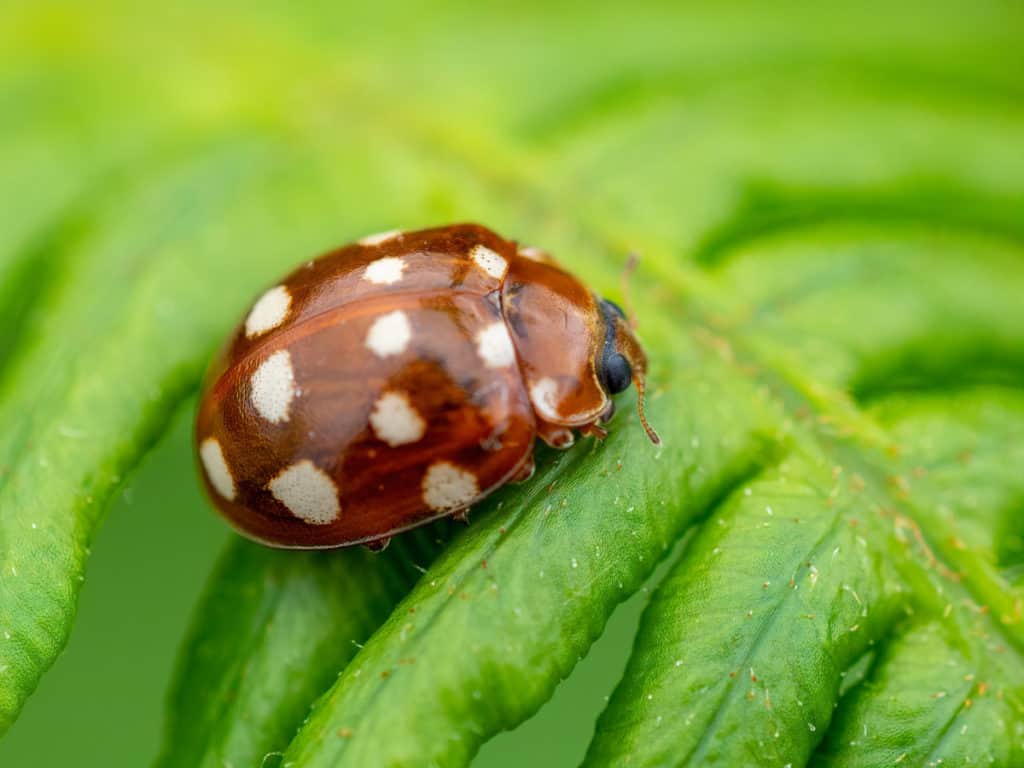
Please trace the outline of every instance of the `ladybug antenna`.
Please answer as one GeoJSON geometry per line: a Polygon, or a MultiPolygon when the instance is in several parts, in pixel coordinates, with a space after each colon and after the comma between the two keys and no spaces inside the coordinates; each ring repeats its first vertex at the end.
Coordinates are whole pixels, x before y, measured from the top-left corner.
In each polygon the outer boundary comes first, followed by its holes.
{"type": "Polygon", "coordinates": [[[645,409],[647,359],[632,332],[638,326],[631,292],[631,278],[639,263],[639,254],[632,250],[628,255],[622,275],[622,294],[626,318],[623,324],[620,319],[616,342],[620,353],[625,355],[632,370],[632,381],[637,391],[637,407],[639,419],[650,441],[655,445],[661,445],[660,437],[647,420],[645,409]]]}
{"type": "Polygon", "coordinates": [[[638,372],[633,378],[633,382],[637,392],[637,405],[639,420],[652,444],[657,445],[661,444],[660,437],[647,420],[645,413],[645,372],[638,372]]]}
{"type": "Polygon", "coordinates": [[[621,282],[622,294],[627,318],[630,328],[635,329],[637,326],[636,316],[632,299],[631,278],[637,267],[639,262],[639,254],[632,250],[628,255],[625,267],[622,273],[621,282]]]}

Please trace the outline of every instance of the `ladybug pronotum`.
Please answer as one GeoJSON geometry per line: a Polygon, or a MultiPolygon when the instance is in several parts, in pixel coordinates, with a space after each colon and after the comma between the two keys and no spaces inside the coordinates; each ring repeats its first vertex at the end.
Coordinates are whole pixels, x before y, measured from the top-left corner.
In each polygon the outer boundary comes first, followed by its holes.
{"type": "Polygon", "coordinates": [[[210,370],[198,410],[195,441],[207,491],[221,512],[243,534],[272,546],[320,549],[361,543],[381,548],[392,535],[443,516],[459,514],[506,482],[527,480],[532,474],[534,437],[560,449],[573,444],[575,431],[600,438],[615,409],[611,396],[636,383],[641,421],[654,442],[657,438],[642,416],[646,357],[619,307],[598,297],[539,250],[520,247],[479,225],[461,224],[414,232],[392,232],[370,236],[305,264],[259,297],[210,370]]]}

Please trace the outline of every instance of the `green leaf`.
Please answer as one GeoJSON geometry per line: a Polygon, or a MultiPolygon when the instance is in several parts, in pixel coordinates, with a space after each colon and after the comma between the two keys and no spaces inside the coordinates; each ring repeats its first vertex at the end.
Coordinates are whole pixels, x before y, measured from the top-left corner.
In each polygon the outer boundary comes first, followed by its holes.
{"type": "Polygon", "coordinates": [[[1003,357],[1019,347],[1022,313],[1011,298],[1024,288],[1016,253],[971,237],[957,246],[925,237],[916,250],[902,249],[891,232],[880,249],[864,227],[830,233],[829,260],[821,261],[794,235],[760,242],[721,276],[742,301],[732,336],[755,371],[768,359],[787,374],[756,373],[793,414],[792,451],[720,507],[658,589],[644,617],[630,664],[598,725],[586,764],[807,764],[837,711],[840,725],[816,760],[823,765],[880,765],[895,761],[1012,764],[1021,746],[1009,729],[1023,727],[1020,598],[992,552],[992,532],[1024,497],[1018,444],[1024,432],[1019,393],[970,389],[888,396],[866,414],[831,388],[881,380],[928,383],[979,377],[1019,378],[1021,368],[1003,357]],[[867,690],[840,699],[844,675],[866,654],[873,654],[867,690]],[[915,672],[906,671],[905,657],[918,654],[944,664],[916,662],[915,672]],[[895,295],[909,275],[916,275],[914,297],[895,295]],[[970,664],[971,680],[999,682],[967,686],[958,667],[970,664]],[[979,472],[984,472],[984,503],[973,495],[979,472]],[[815,356],[822,374],[810,377],[807,356],[815,356]],[[927,697],[953,700],[927,709],[927,697]],[[972,698],[985,705],[985,715],[971,709],[972,698]],[[977,359],[990,364],[962,371],[977,359]],[[970,265],[957,256],[970,251],[970,265]]]}
{"type": "Polygon", "coordinates": [[[483,741],[533,715],[600,634],[610,614],[684,541],[647,607],[628,666],[598,723],[585,763],[596,765],[1019,764],[1024,758],[1024,528],[1024,402],[1024,309],[1021,9],[1003,4],[862,6],[763,11],[756,3],[707,8],[526,3],[503,17],[472,3],[281,6],[190,3],[139,11],[121,0],[78,6],[49,2],[7,5],[0,13],[0,328],[0,729],[8,727],[67,639],[91,541],[110,497],[197,384],[210,353],[261,287],[300,260],[369,231],[471,218],[550,250],[602,293],[614,295],[625,252],[644,253],[637,284],[641,334],[652,358],[650,415],[665,440],[660,450],[647,444],[625,397],[608,441],[540,455],[537,478],[481,504],[468,530],[410,537],[380,558],[357,552],[293,555],[235,543],[212,578],[179,663],[161,765],[467,765],[483,741]]]}
{"type": "Polygon", "coordinates": [[[167,424],[176,405],[193,389],[202,370],[204,353],[217,326],[210,313],[192,312],[214,270],[201,277],[180,263],[181,251],[200,264],[224,248],[210,225],[225,226],[238,214],[253,217],[259,209],[259,184],[270,182],[260,153],[241,145],[183,159],[172,156],[152,174],[110,191],[106,198],[92,199],[81,215],[89,234],[60,245],[69,249],[47,288],[47,300],[18,338],[7,373],[8,394],[0,405],[0,465],[0,506],[4,511],[0,532],[0,602],[5,632],[11,635],[0,651],[6,682],[0,690],[0,725],[8,725],[27,694],[63,645],[88,551],[88,542],[110,493],[167,424]],[[243,184],[254,194],[239,206],[236,190],[243,184]]]}
{"type": "Polygon", "coordinates": [[[527,489],[500,495],[485,516],[450,546],[319,703],[285,756],[285,764],[466,764],[485,737],[520,722],[534,712],[586,651],[617,604],[633,593],[686,527],[705,513],[722,493],[755,469],[765,447],[753,432],[733,427],[745,417],[757,419],[757,404],[741,413],[723,413],[712,406],[699,414],[685,408],[685,399],[664,393],[651,412],[673,434],[679,425],[669,417],[674,410],[698,434],[717,434],[703,449],[677,439],[655,454],[639,427],[621,429],[602,446],[547,460],[527,489]],[[431,702],[395,732],[395,715],[408,701],[431,702]],[[723,462],[724,444],[733,456],[723,462]],[[706,461],[707,472],[694,471],[706,461]]]}
{"type": "Polygon", "coordinates": [[[163,753],[157,764],[162,768],[260,764],[266,754],[283,750],[315,697],[325,689],[392,609],[434,555],[438,542],[418,533],[406,537],[380,557],[362,549],[338,553],[311,552],[295,553],[272,550],[248,542],[236,541],[223,556],[196,616],[169,704],[171,716],[165,735],[163,753]]]}

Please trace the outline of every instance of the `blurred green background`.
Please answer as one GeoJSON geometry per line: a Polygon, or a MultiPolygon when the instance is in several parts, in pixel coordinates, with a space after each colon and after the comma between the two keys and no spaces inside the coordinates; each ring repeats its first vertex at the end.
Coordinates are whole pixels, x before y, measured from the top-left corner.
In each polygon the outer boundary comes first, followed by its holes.
{"type": "MultiPolygon", "coordinates": [[[[108,184],[123,192],[134,173],[156,177],[194,150],[242,145],[269,126],[314,155],[350,163],[308,196],[344,189],[351,171],[367,210],[337,210],[338,223],[316,216],[320,229],[294,238],[314,249],[329,244],[336,232],[438,222],[467,210],[499,229],[507,222],[535,222],[531,236],[572,231],[560,211],[626,249],[637,234],[687,257],[708,257],[734,234],[723,220],[771,228],[776,204],[807,218],[850,211],[913,221],[939,209],[981,228],[1024,230],[1019,206],[1023,164],[1024,3],[697,4],[524,3],[498,11],[472,3],[176,3],[169,7],[101,0],[91,3],[13,2],[0,9],[0,116],[13,139],[0,147],[3,172],[20,194],[5,202],[3,237],[11,244],[35,235],[33,229],[108,184]],[[484,176],[495,193],[473,197],[484,176]],[[367,178],[368,167],[387,178],[367,178]]],[[[156,756],[166,688],[189,615],[228,531],[199,496],[189,445],[191,403],[120,494],[95,541],[71,642],[0,746],[0,766],[140,766],[156,756]]],[[[645,592],[620,607],[600,641],[537,717],[483,747],[477,766],[573,765],[583,756],[597,715],[622,672],[645,592]]],[[[0,336],[0,358],[12,342],[0,336]]]]}

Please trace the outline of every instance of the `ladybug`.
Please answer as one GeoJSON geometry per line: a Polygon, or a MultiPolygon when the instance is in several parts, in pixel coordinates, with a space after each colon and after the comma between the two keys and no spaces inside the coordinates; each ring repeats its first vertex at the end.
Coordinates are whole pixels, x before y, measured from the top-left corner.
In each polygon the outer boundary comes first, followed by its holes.
{"type": "Polygon", "coordinates": [[[260,296],[210,369],[198,409],[194,439],[206,489],[220,511],[241,533],[268,545],[291,548],[323,548],[362,544],[381,549],[392,535],[443,516],[457,516],[506,482],[526,481],[534,471],[533,449],[536,436],[555,449],[573,445],[574,431],[601,438],[614,411],[613,395],[636,383],[641,421],[652,441],[658,440],[642,414],[647,359],[620,307],[597,296],[540,250],[520,247],[480,225],[460,224],[412,232],[389,232],[370,236],[306,263],[260,296]]]}

